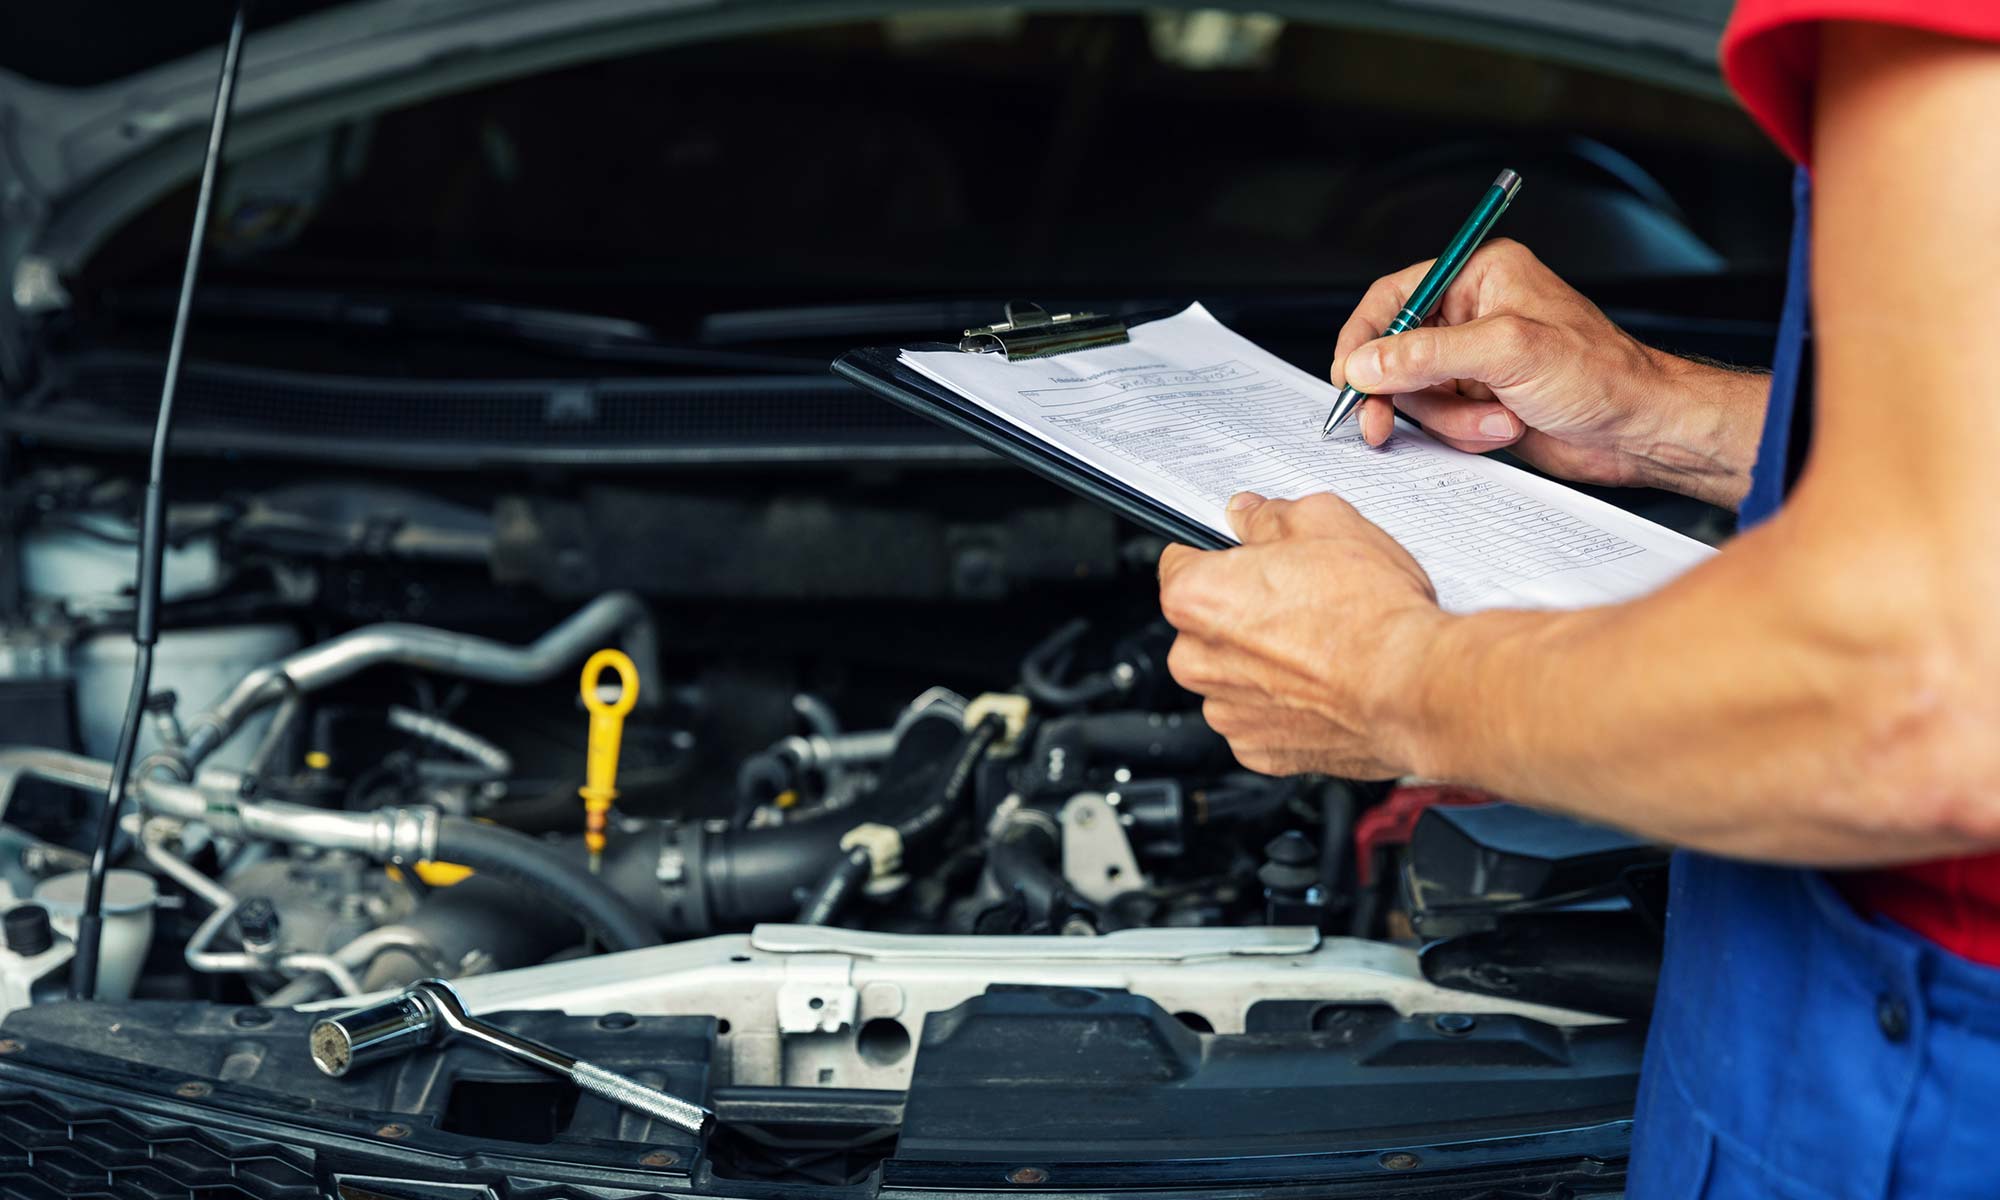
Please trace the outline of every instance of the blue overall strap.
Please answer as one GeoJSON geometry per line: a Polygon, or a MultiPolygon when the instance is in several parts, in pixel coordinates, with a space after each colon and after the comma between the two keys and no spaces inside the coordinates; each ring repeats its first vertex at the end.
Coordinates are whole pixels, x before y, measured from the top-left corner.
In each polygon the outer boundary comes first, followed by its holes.
{"type": "Polygon", "coordinates": [[[1810,176],[1803,167],[1796,169],[1793,182],[1794,222],[1789,253],[1788,282],[1775,352],[1768,404],[1750,489],[1739,509],[1739,527],[1746,530],[1775,514],[1800,470],[1810,438],[1811,414],[1810,221],[1811,199],[1810,176]]]}

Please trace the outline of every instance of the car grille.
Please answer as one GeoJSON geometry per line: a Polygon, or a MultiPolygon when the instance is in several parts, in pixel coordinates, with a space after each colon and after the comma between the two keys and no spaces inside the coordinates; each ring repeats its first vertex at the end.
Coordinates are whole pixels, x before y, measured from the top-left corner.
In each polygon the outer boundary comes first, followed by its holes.
{"type": "Polygon", "coordinates": [[[317,1200],[312,1154],[309,1150],[70,1100],[54,1093],[10,1086],[0,1089],[0,1194],[12,1200],[302,1200],[317,1200]]]}

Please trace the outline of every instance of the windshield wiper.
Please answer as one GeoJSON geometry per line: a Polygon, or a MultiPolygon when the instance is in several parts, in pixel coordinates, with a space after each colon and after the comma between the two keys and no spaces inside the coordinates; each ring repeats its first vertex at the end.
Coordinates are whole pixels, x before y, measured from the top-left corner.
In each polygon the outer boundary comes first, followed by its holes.
{"type": "MultiPolygon", "coordinates": [[[[219,285],[204,290],[196,305],[204,319],[239,320],[417,335],[496,338],[558,356],[624,364],[757,373],[819,373],[826,369],[826,358],[665,340],[643,323],[612,316],[449,297],[360,295],[337,291],[219,285]]],[[[147,290],[109,297],[111,309],[141,315],[167,312],[167,295],[147,290]]]]}

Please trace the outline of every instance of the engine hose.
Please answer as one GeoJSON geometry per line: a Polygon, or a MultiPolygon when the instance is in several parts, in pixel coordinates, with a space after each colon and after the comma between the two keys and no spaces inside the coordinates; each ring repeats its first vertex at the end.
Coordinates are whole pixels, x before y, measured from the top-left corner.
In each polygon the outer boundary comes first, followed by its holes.
{"type": "Polygon", "coordinates": [[[987,850],[987,867],[993,883],[1005,897],[1020,896],[1031,920],[1035,924],[1046,922],[1068,892],[1067,883],[1052,864],[1059,852],[1053,835],[1039,826],[1015,825],[989,844],[987,850]]]}
{"type": "Polygon", "coordinates": [[[866,848],[856,847],[834,862],[822,881],[802,907],[795,923],[803,925],[829,925],[838,917],[873,874],[873,857],[866,848]]]}
{"type": "Polygon", "coordinates": [[[604,947],[614,952],[656,945],[660,940],[650,921],[596,876],[534,839],[507,828],[449,816],[439,822],[436,843],[437,860],[465,865],[478,873],[513,883],[569,913],[604,947]]]}
{"type": "Polygon", "coordinates": [[[1036,733],[1032,754],[1034,791],[1040,794],[1070,794],[1083,788],[1093,764],[1124,766],[1138,773],[1160,774],[1224,769],[1234,762],[1227,743],[1198,713],[1114,712],[1056,717],[1043,722],[1036,733]]]}
{"type": "Polygon", "coordinates": [[[1065,624],[1029,652],[1020,665],[1020,689],[1041,706],[1065,711],[1082,707],[1118,693],[1118,684],[1106,673],[1087,675],[1077,682],[1065,683],[1060,680],[1073,654],[1074,647],[1089,630],[1089,622],[1080,617],[1065,624]]]}
{"type": "MultiPolygon", "coordinates": [[[[639,905],[661,930],[678,936],[697,936],[759,922],[792,919],[833,862],[844,857],[840,842],[855,826],[866,823],[892,825],[906,841],[925,841],[957,815],[969,794],[979,761],[1004,730],[1004,719],[996,717],[971,731],[958,732],[943,769],[897,779],[847,807],[768,828],[709,828],[697,823],[660,822],[649,829],[614,838],[603,862],[603,879],[622,896],[639,905]]],[[[936,752],[921,749],[929,762],[936,752]]]]}
{"type": "Polygon", "coordinates": [[[990,713],[961,738],[938,784],[924,804],[895,822],[895,828],[906,845],[922,840],[942,830],[957,813],[978,766],[993,745],[1005,733],[1006,721],[999,713],[990,713]]]}

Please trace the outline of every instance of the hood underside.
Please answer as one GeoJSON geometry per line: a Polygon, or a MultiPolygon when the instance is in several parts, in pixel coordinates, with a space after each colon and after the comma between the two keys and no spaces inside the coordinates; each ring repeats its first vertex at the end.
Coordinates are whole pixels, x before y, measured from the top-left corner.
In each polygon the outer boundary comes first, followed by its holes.
{"type": "MultiPolygon", "coordinates": [[[[876,17],[905,10],[978,7],[829,0],[476,0],[420,4],[377,0],[329,6],[252,32],[244,57],[228,156],[242,158],[335,122],[514,76],[690,41],[876,17]]],[[[35,272],[70,272],[114,227],[197,171],[225,22],[217,14],[214,47],[90,87],[64,87],[36,81],[32,62],[0,60],[0,193],[7,219],[0,226],[0,260],[18,285],[17,263],[32,254],[35,272]]],[[[1266,10],[1292,21],[1413,34],[1561,60],[1710,96],[1720,93],[1713,50],[1729,7],[1727,0],[1667,4],[1648,0],[1528,0],[1503,7],[1471,0],[1281,2],[1216,7],[1266,10]]],[[[1154,7],[1131,0],[1039,0],[1014,9],[1120,11],[1154,7]]],[[[185,29],[135,33],[173,48],[185,29]]],[[[144,41],[119,52],[144,60],[144,41]]]]}

